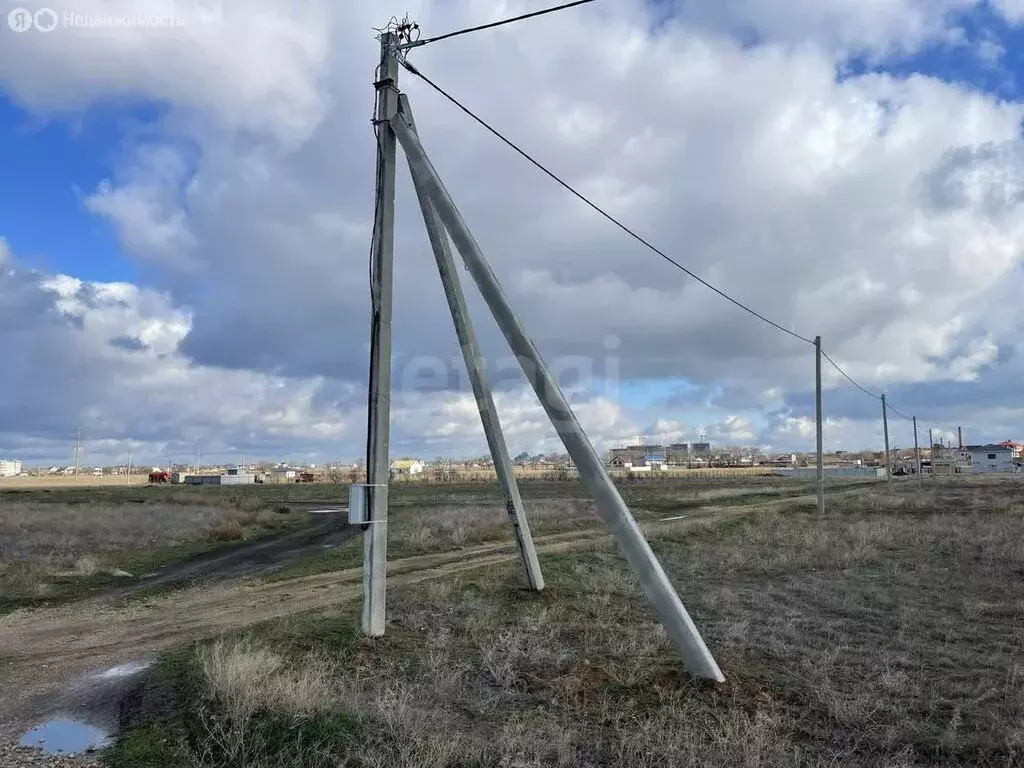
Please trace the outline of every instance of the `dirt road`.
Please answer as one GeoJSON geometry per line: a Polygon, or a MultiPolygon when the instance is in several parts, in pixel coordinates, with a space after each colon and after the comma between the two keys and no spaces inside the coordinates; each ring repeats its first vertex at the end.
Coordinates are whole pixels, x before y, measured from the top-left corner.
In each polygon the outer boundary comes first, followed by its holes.
{"type": "MultiPolygon", "coordinates": [[[[358,600],[362,590],[362,569],[357,568],[273,583],[227,583],[211,586],[194,586],[171,593],[124,602],[108,596],[46,609],[16,612],[0,618],[0,690],[5,691],[0,704],[0,739],[13,737],[37,716],[65,682],[93,670],[137,660],[147,659],[172,646],[268,620],[358,600]]],[[[394,560],[388,564],[389,588],[499,565],[518,557],[511,541],[482,545],[451,552],[394,560]]],[[[813,499],[800,497],[733,507],[710,507],[690,511],[687,518],[643,524],[648,535],[661,530],[676,530],[749,512],[753,508],[766,508],[813,499]]],[[[535,543],[541,555],[606,546],[613,540],[605,527],[535,538],[535,543]]]]}
{"type": "Polygon", "coordinates": [[[104,593],[102,597],[121,597],[147,590],[173,588],[206,581],[223,581],[259,573],[270,573],[295,560],[327,548],[335,547],[362,532],[358,527],[348,525],[343,510],[329,514],[316,515],[312,524],[285,534],[209,552],[184,562],[168,566],[153,574],[141,576],[131,583],[118,586],[104,593]]]}

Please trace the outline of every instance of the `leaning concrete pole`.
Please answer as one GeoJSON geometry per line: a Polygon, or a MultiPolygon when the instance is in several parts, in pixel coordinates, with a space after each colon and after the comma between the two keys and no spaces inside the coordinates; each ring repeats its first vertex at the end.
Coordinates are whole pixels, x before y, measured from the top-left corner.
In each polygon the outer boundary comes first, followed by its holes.
{"type": "Polygon", "coordinates": [[[607,473],[599,456],[587,438],[554,378],[510,305],[480,248],[430,162],[416,135],[409,127],[401,114],[392,119],[392,125],[408,159],[412,175],[430,196],[433,206],[449,233],[494,317],[580,473],[582,481],[595,499],[599,513],[611,529],[624,555],[639,577],[646,596],[652,604],[668,634],[692,675],[724,682],[724,677],[664,571],[607,473]]]}
{"type": "Polygon", "coordinates": [[[376,636],[384,635],[385,619],[389,461],[389,435],[391,384],[391,346],[396,140],[389,121],[398,109],[398,37],[390,33],[381,35],[381,60],[378,80],[375,84],[378,104],[376,118],[378,171],[374,242],[372,258],[372,293],[370,381],[368,391],[368,426],[367,469],[369,524],[364,536],[364,598],[361,627],[364,634],[376,636]]]}
{"type": "MultiPolygon", "coordinates": [[[[530,589],[541,591],[544,587],[543,577],[505,440],[484,367],[446,232],[431,204],[430,197],[418,178],[414,176],[413,181],[430,243],[433,250],[480,415],[485,435],[505,502],[505,506],[518,546],[526,584],[530,589]]],[[[400,97],[401,112],[408,120],[410,130],[415,133],[415,124],[407,97],[403,93],[400,97]]]]}
{"type": "Polygon", "coordinates": [[[816,410],[816,442],[817,464],[817,480],[818,512],[823,515],[825,511],[823,451],[823,417],[822,394],[821,337],[816,335],[814,343],[815,347],[816,410]]]}
{"type": "Polygon", "coordinates": [[[893,483],[890,448],[889,445],[889,437],[887,419],[886,395],[881,395],[885,449],[886,473],[889,490],[892,491],[893,483]]]}

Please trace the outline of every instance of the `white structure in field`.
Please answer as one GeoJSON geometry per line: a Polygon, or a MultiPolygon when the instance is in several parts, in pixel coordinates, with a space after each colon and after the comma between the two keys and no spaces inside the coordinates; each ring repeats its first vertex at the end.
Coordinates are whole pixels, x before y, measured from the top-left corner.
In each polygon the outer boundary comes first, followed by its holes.
{"type": "Polygon", "coordinates": [[[413,475],[420,474],[425,470],[425,465],[422,461],[405,459],[393,461],[390,468],[397,475],[413,475]]]}
{"type": "Polygon", "coordinates": [[[1012,449],[1002,445],[990,444],[978,446],[967,446],[966,450],[970,453],[971,465],[970,470],[972,474],[991,473],[1011,473],[1015,471],[1014,454],[1012,449]]]}
{"type": "Polygon", "coordinates": [[[184,475],[179,481],[189,485],[246,485],[255,483],[255,475],[248,472],[243,468],[236,467],[227,469],[226,474],[192,475],[184,475]]]}
{"type": "Polygon", "coordinates": [[[19,460],[0,460],[0,477],[13,477],[19,475],[22,470],[22,462],[19,460]]]}

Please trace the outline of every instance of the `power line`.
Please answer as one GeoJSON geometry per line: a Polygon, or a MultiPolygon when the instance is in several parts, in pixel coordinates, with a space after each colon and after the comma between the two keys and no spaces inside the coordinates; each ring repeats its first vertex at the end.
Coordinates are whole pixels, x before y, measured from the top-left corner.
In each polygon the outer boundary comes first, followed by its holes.
{"type": "Polygon", "coordinates": [[[536,11],[499,21],[467,28],[430,38],[408,42],[401,47],[405,49],[423,46],[432,43],[477,31],[485,30],[540,16],[592,2],[595,0],[575,0],[558,6],[536,11]]]}
{"type": "MultiPolygon", "coordinates": [[[[861,391],[876,400],[881,400],[880,396],[872,392],[857,382],[837,364],[822,350],[822,356],[845,378],[854,386],[861,391]]],[[[886,404],[886,408],[894,414],[908,421],[913,421],[913,418],[907,416],[892,406],[887,399],[886,404]]],[[[929,429],[929,425],[919,421],[918,426],[919,429],[929,429]]]]}
{"type": "Polygon", "coordinates": [[[407,61],[403,60],[403,66],[411,73],[417,76],[485,129],[574,196],[630,236],[704,286],[741,309],[771,326],[807,344],[814,345],[813,341],[773,321],[730,296],[688,269],[617,219],[546,167],[444,90],[407,61]]]}
{"type": "Polygon", "coordinates": [[[908,421],[912,421],[912,418],[905,415],[887,403],[887,408],[896,415],[908,421]]]}
{"type": "Polygon", "coordinates": [[[844,377],[857,388],[874,399],[881,399],[881,397],[862,386],[856,381],[844,370],[836,363],[822,349],[822,356],[844,377]]]}

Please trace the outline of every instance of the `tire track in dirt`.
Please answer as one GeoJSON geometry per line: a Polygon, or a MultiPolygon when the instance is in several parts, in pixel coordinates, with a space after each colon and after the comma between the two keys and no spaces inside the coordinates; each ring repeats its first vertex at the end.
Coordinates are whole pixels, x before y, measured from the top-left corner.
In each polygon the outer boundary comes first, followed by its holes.
{"type": "MultiPolygon", "coordinates": [[[[123,602],[110,595],[50,608],[20,611],[0,617],[0,688],[5,694],[0,705],[0,738],[18,733],[39,713],[37,705],[59,689],[63,683],[88,672],[133,660],[149,658],[171,647],[273,619],[352,602],[362,595],[362,568],[349,569],[272,583],[245,582],[192,587],[146,599],[123,602]]],[[[393,560],[388,565],[389,589],[504,564],[519,558],[513,542],[496,542],[455,551],[393,560]]],[[[691,510],[691,516],[681,520],[641,522],[646,535],[712,523],[758,510],[815,499],[812,495],[727,507],[708,506],[691,510]]],[[[535,537],[538,554],[555,554],[613,545],[613,537],[606,527],[535,537]]]]}

